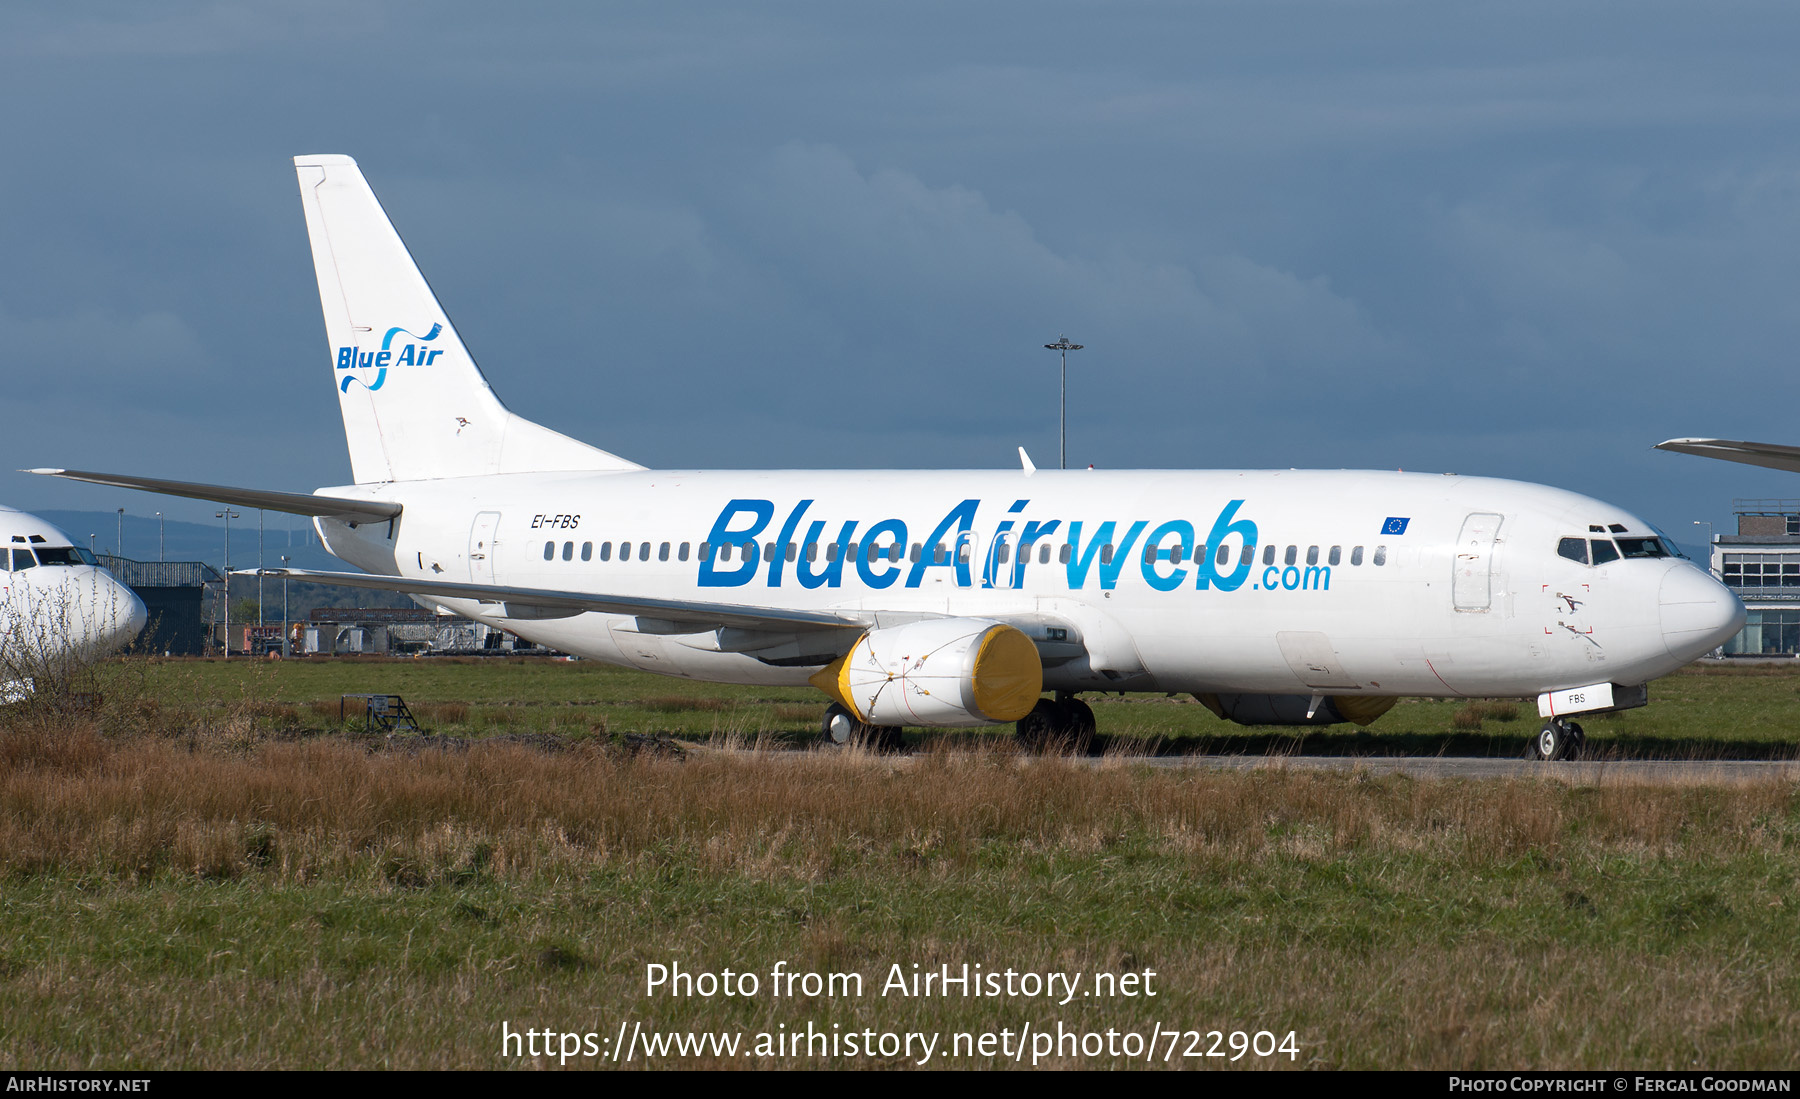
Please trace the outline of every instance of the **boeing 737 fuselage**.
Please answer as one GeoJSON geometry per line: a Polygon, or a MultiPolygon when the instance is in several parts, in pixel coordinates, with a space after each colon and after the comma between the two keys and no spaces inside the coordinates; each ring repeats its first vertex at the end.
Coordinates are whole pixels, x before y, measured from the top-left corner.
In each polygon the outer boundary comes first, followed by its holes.
{"type": "Polygon", "coordinates": [[[1641,519],[1595,499],[1543,486],[1486,478],[1350,471],[1008,471],[698,472],[652,471],[519,418],[499,404],[349,157],[296,158],[329,341],[330,376],[344,417],[356,484],[300,495],[57,469],[79,479],[311,515],[331,552],[375,575],[290,571],[292,576],[395,590],[569,653],[667,674],[740,684],[815,684],[833,700],[823,724],[829,740],[870,737],[899,726],[964,726],[1016,721],[1029,737],[1091,730],[1082,691],[1192,692],[1221,716],[1247,723],[1370,722],[1400,697],[1537,696],[1546,723],[1535,745],[1547,759],[1577,750],[1581,734],[1568,715],[1644,704],[1644,685],[1723,643],[1743,622],[1742,603],[1641,519]]]}

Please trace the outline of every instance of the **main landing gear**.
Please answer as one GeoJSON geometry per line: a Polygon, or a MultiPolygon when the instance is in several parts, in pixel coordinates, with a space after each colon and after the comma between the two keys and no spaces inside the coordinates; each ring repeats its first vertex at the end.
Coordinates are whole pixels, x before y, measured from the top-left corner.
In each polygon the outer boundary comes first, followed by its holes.
{"type": "Polygon", "coordinates": [[[1016,723],[1016,739],[1021,747],[1030,752],[1054,751],[1077,755],[1087,755],[1096,729],[1096,720],[1092,709],[1079,698],[1065,694],[1053,699],[1040,699],[1030,713],[1016,723]]]}
{"type": "Polygon", "coordinates": [[[821,723],[821,738],[826,745],[832,747],[862,746],[874,751],[894,751],[903,747],[902,730],[898,727],[879,727],[864,723],[842,705],[834,702],[827,707],[821,723]]]}
{"type": "Polygon", "coordinates": [[[1542,727],[1532,742],[1531,757],[1543,761],[1576,759],[1580,757],[1585,745],[1585,735],[1580,724],[1560,718],[1550,718],[1542,727]]]}

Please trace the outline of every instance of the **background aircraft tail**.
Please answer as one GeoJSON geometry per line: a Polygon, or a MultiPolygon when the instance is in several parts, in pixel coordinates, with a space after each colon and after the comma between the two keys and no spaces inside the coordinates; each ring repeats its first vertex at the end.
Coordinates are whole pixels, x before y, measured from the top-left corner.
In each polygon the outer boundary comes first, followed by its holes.
{"type": "Polygon", "coordinates": [[[333,383],[338,392],[355,483],[542,471],[639,469],[643,467],[526,420],[507,410],[493,393],[354,162],[343,155],[313,155],[294,158],[329,341],[333,383]]]}

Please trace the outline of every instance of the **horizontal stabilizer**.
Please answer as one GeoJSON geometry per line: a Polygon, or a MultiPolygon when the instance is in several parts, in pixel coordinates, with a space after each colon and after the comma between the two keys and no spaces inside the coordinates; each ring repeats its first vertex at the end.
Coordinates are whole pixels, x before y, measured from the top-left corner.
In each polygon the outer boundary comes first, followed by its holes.
{"type": "Polygon", "coordinates": [[[505,617],[545,617],[541,614],[509,614],[510,609],[586,611],[637,616],[693,625],[695,632],[718,627],[787,632],[828,629],[867,629],[869,622],[833,612],[751,607],[729,604],[619,596],[463,582],[299,569],[241,570],[234,575],[292,579],[322,584],[394,591],[436,599],[471,599],[506,604],[505,617]]]}
{"type": "Polygon", "coordinates": [[[1800,472],[1800,447],[1717,439],[1685,438],[1670,440],[1657,444],[1654,448],[1793,472],[1800,472]]]}
{"type": "Polygon", "coordinates": [[[401,514],[402,505],[388,502],[242,488],[167,480],[128,475],[50,468],[39,468],[21,471],[96,484],[210,501],[243,507],[270,510],[301,515],[334,518],[350,523],[384,522],[401,514]]]}

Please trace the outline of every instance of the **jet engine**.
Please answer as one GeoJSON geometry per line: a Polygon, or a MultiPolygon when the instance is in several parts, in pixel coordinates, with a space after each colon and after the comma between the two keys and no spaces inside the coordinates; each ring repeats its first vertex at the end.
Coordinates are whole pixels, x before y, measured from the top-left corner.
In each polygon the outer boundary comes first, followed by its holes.
{"type": "Polygon", "coordinates": [[[1031,712],[1043,690],[1043,671],[1037,647],[1021,630],[992,620],[942,617],[871,630],[858,639],[850,651],[811,677],[810,681],[869,726],[967,727],[1012,722],[1031,712]]]}
{"type": "Polygon", "coordinates": [[[1220,717],[1244,725],[1326,725],[1345,722],[1368,726],[1398,702],[1394,696],[1325,695],[1315,706],[1312,696],[1226,693],[1196,694],[1195,698],[1220,717]]]}

